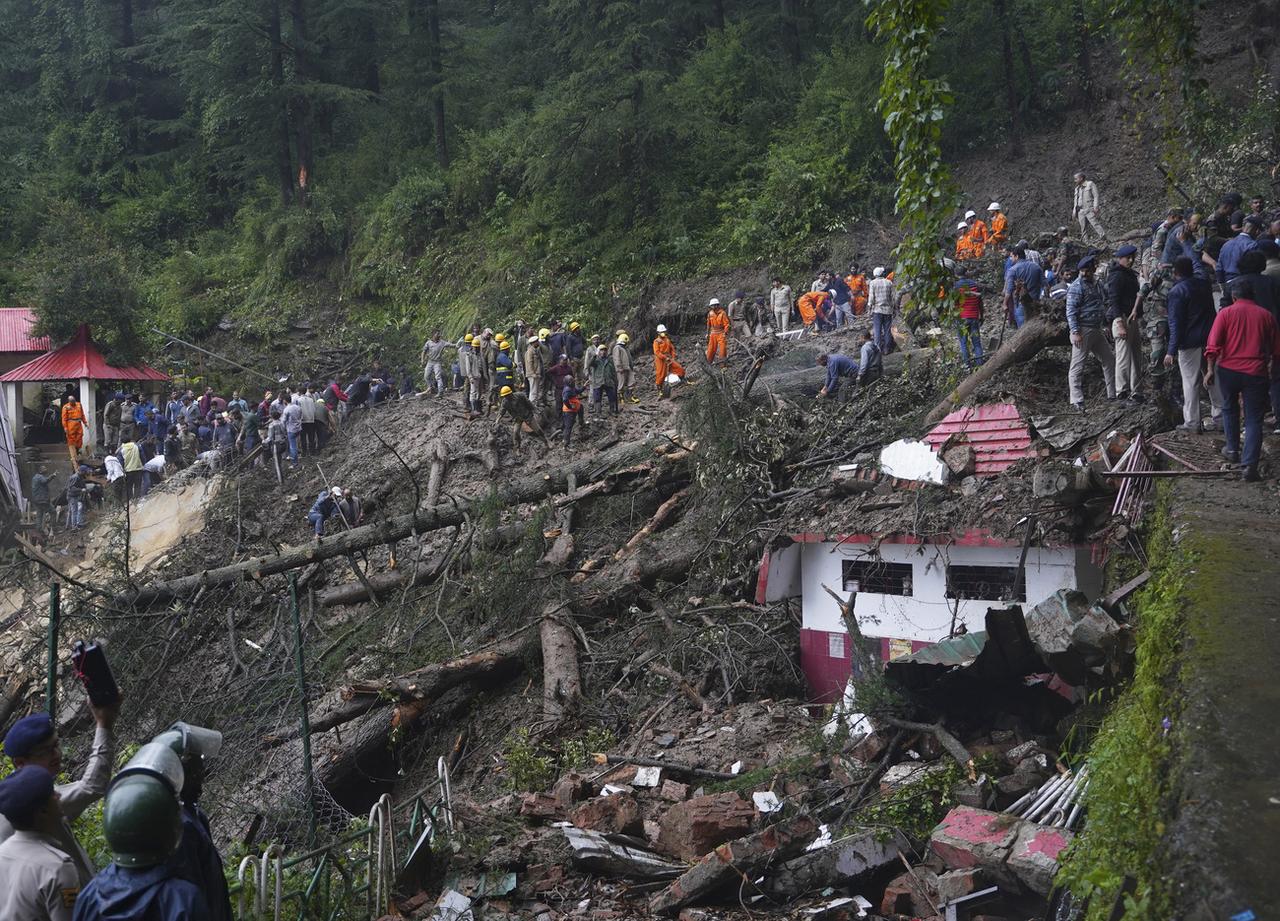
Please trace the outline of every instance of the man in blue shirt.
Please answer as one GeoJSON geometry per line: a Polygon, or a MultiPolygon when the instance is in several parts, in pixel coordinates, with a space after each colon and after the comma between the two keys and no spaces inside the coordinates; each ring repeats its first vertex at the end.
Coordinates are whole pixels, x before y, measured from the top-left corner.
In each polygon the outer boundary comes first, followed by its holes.
{"type": "Polygon", "coordinates": [[[838,394],[842,378],[856,378],[859,368],[858,362],[847,355],[836,353],[818,355],[816,363],[826,369],[826,384],[818,391],[818,397],[834,397],[838,394]]]}
{"type": "MultiPolygon", "coordinates": [[[[1182,381],[1184,421],[1180,427],[1184,431],[1198,432],[1201,428],[1201,382],[1204,369],[1204,349],[1215,315],[1211,285],[1208,280],[1196,274],[1191,258],[1179,257],[1173,264],[1175,283],[1167,297],[1168,345],[1163,362],[1165,367],[1172,368],[1176,360],[1182,381]]],[[[1214,420],[1221,416],[1221,402],[1216,384],[1208,388],[1214,420]]]]}
{"type": "Polygon", "coordinates": [[[1016,327],[1020,328],[1026,321],[1028,307],[1039,301],[1043,293],[1044,279],[1043,271],[1037,262],[1027,258],[1025,247],[1015,246],[1010,253],[1011,263],[1006,273],[1004,290],[1006,311],[1016,327]]]}
{"type": "MultiPolygon", "coordinates": [[[[1263,228],[1263,222],[1261,218],[1251,215],[1244,219],[1243,228],[1240,233],[1225,243],[1218,256],[1216,272],[1219,283],[1225,287],[1239,275],[1239,260],[1241,256],[1257,248],[1257,238],[1263,228]]],[[[1229,295],[1225,293],[1224,302],[1229,301],[1229,295]]]]}
{"type": "Polygon", "coordinates": [[[1068,289],[1066,299],[1066,315],[1069,327],[1072,350],[1069,371],[1069,397],[1072,405],[1078,412],[1085,412],[1083,375],[1086,358],[1091,354],[1101,363],[1108,400],[1115,400],[1114,353],[1103,329],[1107,311],[1103,287],[1095,278],[1096,258],[1091,255],[1081,259],[1078,265],[1079,275],[1068,289]]]}

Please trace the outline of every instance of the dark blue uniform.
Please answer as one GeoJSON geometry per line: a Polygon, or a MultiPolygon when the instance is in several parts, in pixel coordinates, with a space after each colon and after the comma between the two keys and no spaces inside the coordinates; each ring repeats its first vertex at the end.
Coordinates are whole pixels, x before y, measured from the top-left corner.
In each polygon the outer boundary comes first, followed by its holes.
{"type": "Polygon", "coordinates": [[[212,921],[232,921],[231,903],[222,860],[212,840],[208,818],[197,805],[184,803],[182,809],[183,834],[179,848],[172,861],[180,876],[198,887],[205,897],[209,908],[212,921]]]}
{"type": "Polygon", "coordinates": [[[514,381],[514,364],[509,352],[500,350],[496,359],[496,387],[500,388],[504,386],[515,388],[514,381]]]}
{"type": "Polygon", "coordinates": [[[80,893],[75,905],[72,921],[212,921],[207,901],[196,885],[180,877],[176,868],[168,864],[139,869],[127,869],[113,863],[98,874],[80,893]]]}

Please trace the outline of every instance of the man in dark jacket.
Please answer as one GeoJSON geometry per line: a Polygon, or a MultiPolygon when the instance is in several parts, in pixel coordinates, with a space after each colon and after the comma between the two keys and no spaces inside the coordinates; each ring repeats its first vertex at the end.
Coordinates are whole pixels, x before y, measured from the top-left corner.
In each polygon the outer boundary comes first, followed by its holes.
{"type": "MultiPolygon", "coordinates": [[[[1184,421],[1180,427],[1185,431],[1197,432],[1201,431],[1201,384],[1204,367],[1204,348],[1215,314],[1211,283],[1202,275],[1195,274],[1193,260],[1184,256],[1176,259],[1173,265],[1175,284],[1169,293],[1167,301],[1169,332],[1167,352],[1163,360],[1165,367],[1172,368],[1176,361],[1182,381],[1184,421]]],[[[1215,423],[1221,416],[1221,402],[1217,386],[1207,387],[1215,423]]]]}
{"type": "Polygon", "coordinates": [[[1106,281],[1107,318],[1110,322],[1115,345],[1115,361],[1116,395],[1118,399],[1130,397],[1136,401],[1141,401],[1141,366],[1139,333],[1142,310],[1138,297],[1140,285],[1137,273],[1132,268],[1138,250],[1132,245],[1125,245],[1116,250],[1106,281]]]}

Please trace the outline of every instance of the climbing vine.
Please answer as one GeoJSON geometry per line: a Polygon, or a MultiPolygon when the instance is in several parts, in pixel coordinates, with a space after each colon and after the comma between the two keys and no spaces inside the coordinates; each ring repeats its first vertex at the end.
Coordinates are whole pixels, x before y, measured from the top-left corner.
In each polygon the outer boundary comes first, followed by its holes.
{"type": "Polygon", "coordinates": [[[941,313],[947,312],[951,300],[939,297],[939,292],[950,292],[952,278],[938,257],[946,224],[957,207],[958,191],[942,155],[941,140],[944,113],[955,102],[947,80],[930,76],[930,59],[949,4],[948,0],[868,0],[871,10],[866,25],[888,44],[877,107],[894,150],[896,188],[895,207],[905,236],[894,252],[897,275],[911,296],[908,310],[914,313],[934,307],[941,313]]]}

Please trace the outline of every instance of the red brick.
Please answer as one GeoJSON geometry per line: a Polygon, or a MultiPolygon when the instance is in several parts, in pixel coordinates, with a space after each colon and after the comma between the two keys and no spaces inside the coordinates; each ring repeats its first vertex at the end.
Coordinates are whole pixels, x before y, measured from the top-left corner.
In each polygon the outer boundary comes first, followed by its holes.
{"type": "Polygon", "coordinates": [[[736,793],[729,792],[698,797],[673,805],[659,820],[659,836],[655,846],[661,852],[688,860],[697,859],[723,843],[742,837],[750,832],[755,814],[754,805],[736,793]]]}
{"type": "Polygon", "coordinates": [[[634,796],[624,793],[590,799],[576,806],[569,814],[569,821],[576,827],[604,833],[636,835],[643,834],[643,827],[638,804],[634,796]]]}

